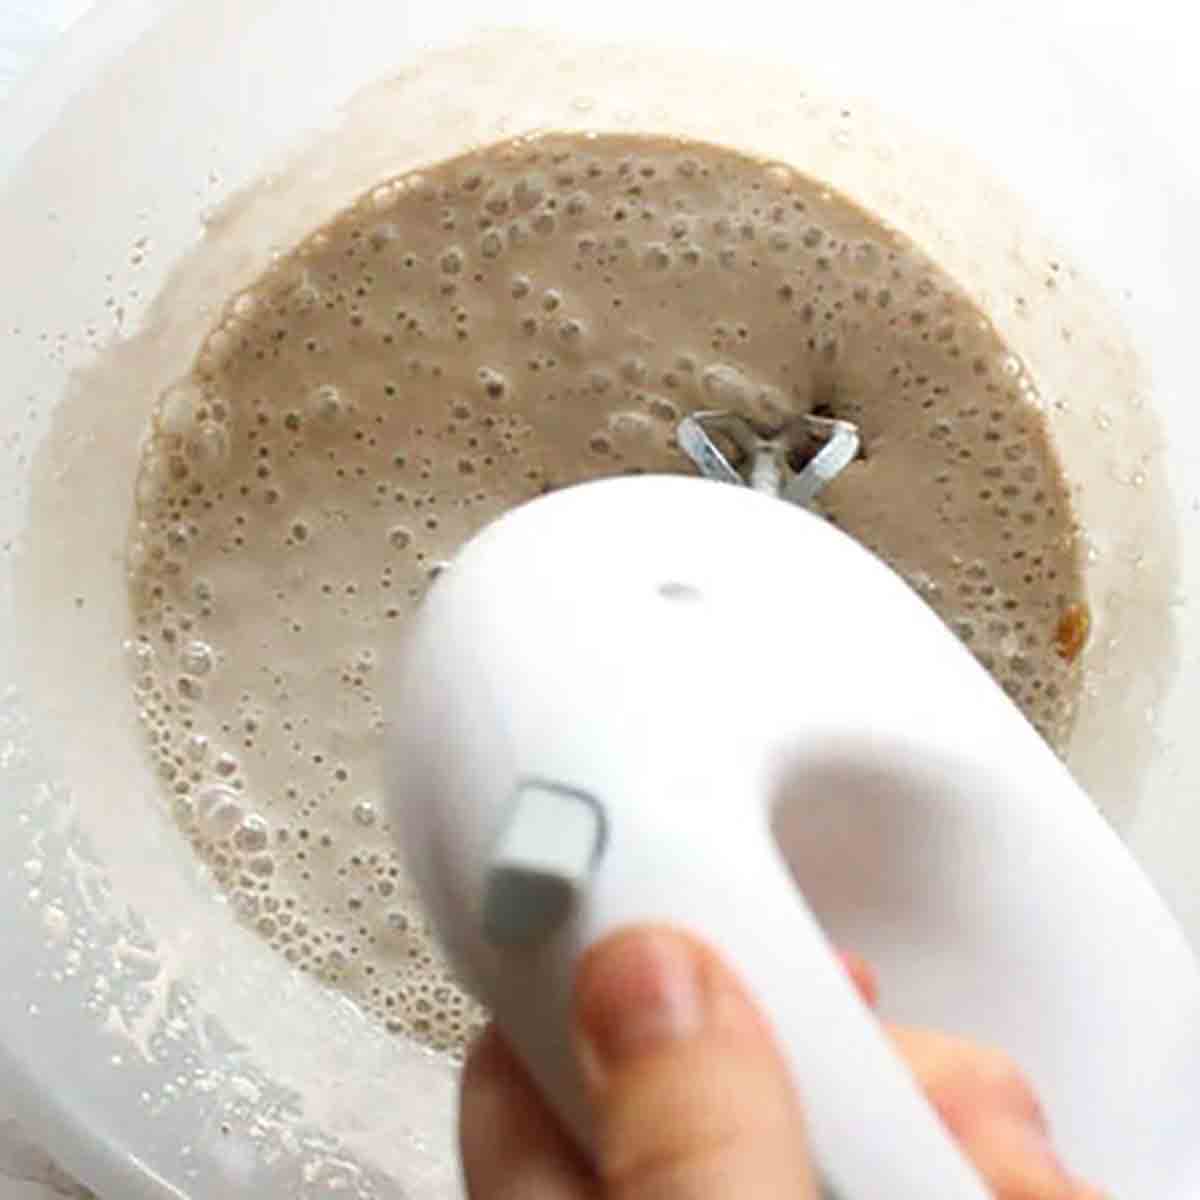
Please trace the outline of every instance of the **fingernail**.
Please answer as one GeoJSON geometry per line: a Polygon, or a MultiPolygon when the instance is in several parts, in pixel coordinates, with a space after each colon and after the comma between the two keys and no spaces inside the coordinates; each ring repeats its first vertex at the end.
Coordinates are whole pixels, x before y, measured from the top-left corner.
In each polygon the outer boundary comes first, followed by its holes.
{"type": "Polygon", "coordinates": [[[621,932],[591,950],[582,964],[577,989],[577,1014],[586,1068],[607,1070],[695,1034],[702,1025],[703,1009],[697,953],[685,938],[665,930],[621,932]]]}

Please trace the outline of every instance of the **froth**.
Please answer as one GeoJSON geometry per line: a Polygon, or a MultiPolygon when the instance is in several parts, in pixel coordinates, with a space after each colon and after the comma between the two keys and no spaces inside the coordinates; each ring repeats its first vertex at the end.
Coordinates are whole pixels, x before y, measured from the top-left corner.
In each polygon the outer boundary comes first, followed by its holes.
{"type": "Polygon", "coordinates": [[[619,472],[687,470],[673,439],[681,415],[723,406],[770,425],[802,410],[849,418],[861,426],[865,453],[823,495],[825,514],[891,562],[958,633],[1053,743],[1068,733],[1079,679],[1061,625],[1081,603],[1080,567],[1068,497],[1024,368],[952,282],[888,227],[788,169],[713,148],[626,137],[548,137],[498,146],[379,187],[276,263],[255,287],[230,301],[188,376],[159,400],[142,455],[128,558],[137,631],[129,661],[149,746],[178,822],[241,918],[295,964],[341,988],[391,1029],[456,1052],[483,1016],[438,959],[379,803],[378,761],[386,724],[376,681],[391,635],[462,540],[511,505],[567,483],[619,472]]]}

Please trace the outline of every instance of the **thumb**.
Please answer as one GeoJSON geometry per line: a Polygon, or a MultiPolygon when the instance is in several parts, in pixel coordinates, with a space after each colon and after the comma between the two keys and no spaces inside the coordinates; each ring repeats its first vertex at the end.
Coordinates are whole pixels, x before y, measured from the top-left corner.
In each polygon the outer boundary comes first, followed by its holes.
{"type": "Polygon", "coordinates": [[[799,1104],[768,1029],[739,982],[710,949],[686,935],[660,926],[620,931],[585,954],[576,982],[575,1029],[580,1061],[596,1123],[598,1167],[607,1195],[617,1200],[721,1200],[754,1196],[758,1200],[814,1200],[817,1194],[799,1104]]]}

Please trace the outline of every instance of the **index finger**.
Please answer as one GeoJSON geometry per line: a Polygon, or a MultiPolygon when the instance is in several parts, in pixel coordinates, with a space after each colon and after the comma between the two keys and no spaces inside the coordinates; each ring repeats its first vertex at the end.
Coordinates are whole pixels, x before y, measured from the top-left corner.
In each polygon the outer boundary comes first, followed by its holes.
{"type": "Polygon", "coordinates": [[[594,1177],[517,1058],[494,1026],[489,1026],[468,1054],[461,1085],[459,1127],[460,1146],[468,1195],[473,1200],[595,1200],[598,1193],[594,1177]]]}

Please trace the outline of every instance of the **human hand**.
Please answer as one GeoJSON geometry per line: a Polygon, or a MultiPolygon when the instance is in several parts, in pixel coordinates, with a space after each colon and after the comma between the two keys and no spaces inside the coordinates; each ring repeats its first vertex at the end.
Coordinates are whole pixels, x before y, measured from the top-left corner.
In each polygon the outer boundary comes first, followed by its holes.
{"type": "MultiPolygon", "coordinates": [[[[819,1194],[804,1132],[803,1112],[766,1024],[748,995],[712,950],[687,935],[663,927],[624,930],[589,950],[577,975],[574,1011],[576,1050],[598,1130],[598,1160],[593,1168],[586,1163],[495,1028],[488,1029],[468,1057],[461,1100],[460,1139],[470,1200],[721,1200],[751,1196],[758,1200],[816,1200],[819,1194]]],[[[1001,1053],[935,1032],[891,1027],[887,1030],[938,1114],[998,1200],[1102,1200],[1101,1194],[1069,1176],[1055,1157],[1038,1099],[1018,1069],[1001,1053]]],[[[876,985],[868,964],[849,954],[845,965],[865,999],[874,1005],[876,985]]]]}

